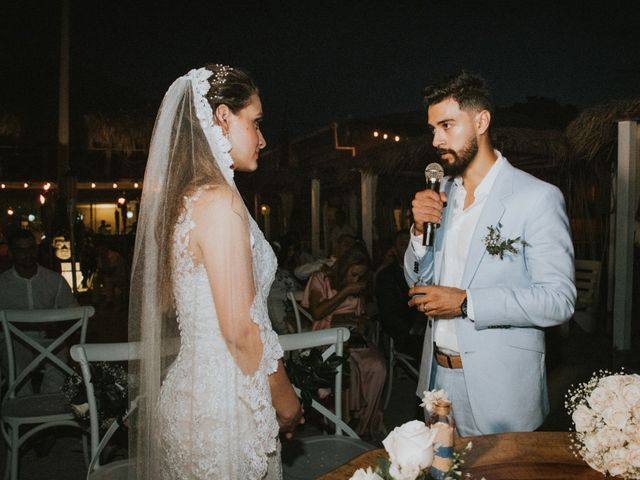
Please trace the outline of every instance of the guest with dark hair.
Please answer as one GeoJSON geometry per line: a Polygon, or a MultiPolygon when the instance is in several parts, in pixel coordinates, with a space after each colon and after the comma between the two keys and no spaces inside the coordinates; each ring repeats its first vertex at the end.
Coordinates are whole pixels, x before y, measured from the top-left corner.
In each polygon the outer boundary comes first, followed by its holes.
{"type": "Polygon", "coordinates": [[[383,354],[361,336],[366,325],[365,304],[364,295],[370,283],[371,262],[366,248],[361,243],[355,243],[350,249],[338,258],[331,268],[314,273],[309,280],[303,295],[302,305],[308,308],[314,319],[312,329],[316,330],[340,326],[349,326],[352,330],[352,337],[349,342],[350,386],[346,394],[348,405],[347,410],[354,419],[357,434],[374,439],[384,431],[383,414],[381,407],[381,397],[386,377],[386,369],[383,354]]]}

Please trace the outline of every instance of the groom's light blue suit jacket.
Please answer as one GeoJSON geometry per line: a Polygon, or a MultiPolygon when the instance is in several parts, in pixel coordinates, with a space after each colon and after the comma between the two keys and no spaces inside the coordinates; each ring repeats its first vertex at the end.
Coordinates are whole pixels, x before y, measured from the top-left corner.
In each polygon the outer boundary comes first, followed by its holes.
{"type": "MultiPolygon", "coordinates": [[[[573,246],[563,197],[559,189],[520,170],[505,161],[487,198],[471,240],[467,261],[460,288],[467,290],[472,299],[474,314],[473,322],[468,319],[455,319],[458,341],[470,403],[478,427],[484,433],[507,431],[531,431],[540,426],[549,410],[546,382],[544,328],[561,324],[573,316],[576,295],[573,246]],[[517,243],[518,254],[505,254],[503,259],[488,253],[484,242],[489,226],[501,225],[501,238],[508,239],[519,237],[527,242],[526,246],[517,243]]],[[[437,229],[434,247],[429,247],[423,258],[418,258],[410,244],[405,255],[405,273],[409,285],[414,285],[418,278],[427,279],[427,283],[438,285],[442,269],[444,242],[449,209],[445,208],[441,228],[437,229]],[[418,273],[414,272],[417,261],[418,273]]],[[[433,364],[433,322],[429,320],[425,338],[417,395],[421,395],[430,386],[433,364]]],[[[456,185],[449,179],[444,188],[450,199],[454,197],[456,185]]],[[[456,242],[456,238],[446,238],[447,243],[456,242]]]]}

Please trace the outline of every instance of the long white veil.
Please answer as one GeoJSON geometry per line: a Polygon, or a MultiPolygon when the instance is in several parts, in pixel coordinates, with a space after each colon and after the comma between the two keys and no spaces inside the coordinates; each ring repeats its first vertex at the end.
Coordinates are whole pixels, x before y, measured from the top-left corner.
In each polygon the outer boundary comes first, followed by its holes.
{"type": "MultiPolygon", "coordinates": [[[[235,191],[231,158],[220,128],[214,125],[212,109],[206,99],[211,71],[201,68],[190,72],[173,83],[165,95],[156,119],[145,175],[132,269],[129,314],[129,341],[140,345],[131,355],[140,359],[129,361],[129,398],[138,404],[129,424],[129,453],[136,470],[130,469],[129,479],[159,479],[163,477],[161,473],[161,448],[156,411],[162,383],[178,351],[180,334],[171,296],[173,278],[166,266],[172,263],[173,234],[183,195],[203,185],[231,187],[235,191]],[[203,165],[210,170],[206,172],[197,171],[203,165]]],[[[245,209],[244,205],[235,205],[234,209],[245,209]]],[[[191,478],[188,472],[183,472],[186,478],[191,478]]],[[[187,410],[191,405],[182,405],[187,410]]]]}

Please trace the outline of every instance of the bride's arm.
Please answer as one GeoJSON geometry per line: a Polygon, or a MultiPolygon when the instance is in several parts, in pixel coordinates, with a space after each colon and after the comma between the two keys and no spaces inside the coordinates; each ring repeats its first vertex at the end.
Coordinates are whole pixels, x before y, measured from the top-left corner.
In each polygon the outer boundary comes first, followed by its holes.
{"type": "MultiPolygon", "coordinates": [[[[222,334],[238,365],[244,373],[251,374],[258,368],[263,352],[263,346],[258,325],[250,317],[250,310],[255,294],[252,263],[252,257],[246,209],[242,205],[242,199],[230,189],[221,187],[206,191],[194,207],[193,218],[195,225],[192,234],[196,254],[204,264],[207,272],[222,334]],[[233,205],[243,207],[233,209],[233,205]]],[[[272,402],[282,431],[289,432],[303,421],[300,403],[285,372],[282,361],[278,361],[278,371],[268,376],[272,398],[272,402]]]]}
{"type": "Polygon", "coordinates": [[[263,352],[263,346],[258,325],[250,318],[250,310],[255,294],[252,264],[252,258],[246,208],[232,208],[242,201],[236,193],[224,186],[204,191],[193,207],[193,220],[195,225],[191,233],[191,249],[196,257],[195,261],[204,263],[206,269],[222,335],[239,368],[246,374],[253,374],[258,368],[263,352]]]}

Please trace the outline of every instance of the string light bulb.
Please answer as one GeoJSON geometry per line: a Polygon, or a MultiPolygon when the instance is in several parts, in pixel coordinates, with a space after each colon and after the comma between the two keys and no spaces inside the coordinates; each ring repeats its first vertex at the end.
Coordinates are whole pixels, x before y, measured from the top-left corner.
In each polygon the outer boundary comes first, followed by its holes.
{"type": "Polygon", "coordinates": [[[46,203],[46,199],[44,195],[40,194],[39,197],[39,201],[41,205],[44,205],[46,203]]]}
{"type": "Polygon", "coordinates": [[[5,189],[6,187],[6,186],[3,182],[0,186],[1,189],[5,189]]]}
{"type": "Polygon", "coordinates": [[[28,186],[29,186],[27,182],[26,181],[23,185],[24,188],[28,188],[28,186]]]}
{"type": "Polygon", "coordinates": [[[13,216],[14,214],[14,210],[11,208],[9,208],[7,209],[7,213],[9,216],[13,216]]]}
{"type": "Polygon", "coordinates": [[[386,139],[384,140],[388,139],[388,134],[384,133],[386,134],[383,134],[383,139],[386,139]]]}
{"type": "Polygon", "coordinates": [[[117,183],[113,183],[112,187],[114,188],[112,189],[117,189],[118,187],[117,183]]]}
{"type": "Polygon", "coordinates": [[[124,197],[120,197],[117,199],[117,203],[120,205],[124,205],[126,203],[126,199],[124,197]]]}
{"type": "Polygon", "coordinates": [[[50,182],[46,182],[43,186],[43,188],[45,191],[49,191],[50,187],[51,189],[51,184],[50,182]]]}
{"type": "Polygon", "coordinates": [[[394,138],[395,141],[398,142],[400,141],[400,137],[396,135],[394,138]]]}
{"type": "Polygon", "coordinates": [[[96,184],[92,182],[91,184],[91,188],[94,189],[96,188],[96,184]]]}
{"type": "Polygon", "coordinates": [[[134,185],[134,188],[137,188],[135,189],[139,188],[139,184],[140,183],[136,182],[132,185],[134,185]]]}
{"type": "Polygon", "coordinates": [[[378,131],[374,131],[373,134],[373,136],[377,138],[378,136],[379,138],[379,133],[378,131]]]}

